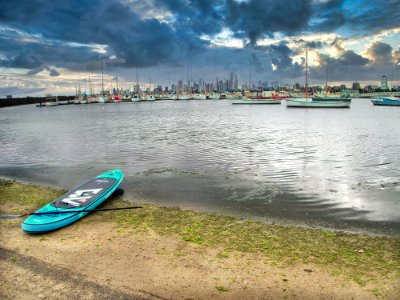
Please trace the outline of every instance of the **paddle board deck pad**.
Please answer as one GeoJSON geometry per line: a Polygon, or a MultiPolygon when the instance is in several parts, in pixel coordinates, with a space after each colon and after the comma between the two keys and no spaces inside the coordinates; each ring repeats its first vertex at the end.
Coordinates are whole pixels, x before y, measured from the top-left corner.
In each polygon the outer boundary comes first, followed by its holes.
{"type": "Polygon", "coordinates": [[[64,227],[73,223],[87,215],[90,212],[79,212],[79,210],[89,210],[94,209],[108,198],[118,187],[121,183],[124,177],[123,171],[118,170],[111,170],[100,175],[76,187],[59,198],[43,207],[35,212],[38,213],[47,212],[52,214],[38,215],[32,215],[25,219],[21,226],[23,230],[29,233],[42,233],[55,230],[64,227]],[[74,213],[57,213],[60,211],[67,211],[72,209],[74,213]]]}

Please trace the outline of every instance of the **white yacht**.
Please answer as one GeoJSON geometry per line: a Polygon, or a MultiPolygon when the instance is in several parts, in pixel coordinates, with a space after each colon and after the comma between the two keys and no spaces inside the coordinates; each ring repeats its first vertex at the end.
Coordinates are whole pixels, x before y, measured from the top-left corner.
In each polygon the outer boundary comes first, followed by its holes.
{"type": "Polygon", "coordinates": [[[198,94],[193,94],[192,97],[193,100],[206,100],[207,98],[205,94],[197,93],[198,94]]]}

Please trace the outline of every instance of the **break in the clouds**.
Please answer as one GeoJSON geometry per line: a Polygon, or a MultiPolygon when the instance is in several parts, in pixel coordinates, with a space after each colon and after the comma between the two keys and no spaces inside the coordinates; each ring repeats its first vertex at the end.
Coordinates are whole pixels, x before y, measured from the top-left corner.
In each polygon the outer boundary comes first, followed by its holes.
{"type": "MultiPolygon", "coordinates": [[[[209,67],[215,75],[251,69],[254,80],[301,80],[304,61],[304,51],[306,47],[314,53],[310,62],[312,78],[319,79],[328,65],[331,79],[336,81],[377,80],[384,74],[389,74],[399,59],[400,29],[400,0],[379,0],[367,2],[360,0],[132,0],[63,0],[50,2],[46,0],[20,0],[16,1],[0,0],[0,68],[8,73],[20,68],[33,80],[39,74],[48,74],[49,79],[54,78],[61,82],[63,77],[75,72],[98,72],[102,65],[106,72],[113,72],[116,68],[127,77],[138,68],[142,74],[147,68],[165,70],[154,74],[165,74],[169,68],[176,78],[176,72],[187,73],[184,69],[190,66],[192,74],[209,67]],[[232,40],[236,46],[232,49],[232,40]],[[214,42],[218,37],[218,45],[214,42]]],[[[244,75],[240,79],[243,83],[248,78],[244,75]]]]}

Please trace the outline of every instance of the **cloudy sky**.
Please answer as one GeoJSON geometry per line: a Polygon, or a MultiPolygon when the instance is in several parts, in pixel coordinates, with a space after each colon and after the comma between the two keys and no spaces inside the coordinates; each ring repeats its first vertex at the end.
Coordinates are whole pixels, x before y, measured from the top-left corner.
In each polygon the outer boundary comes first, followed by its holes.
{"type": "Polygon", "coordinates": [[[358,81],[363,84],[378,82],[383,74],[390,78],[393,71],[395,81],[399,81],[400,31],[400,0],[162,0],[0,0],[0,97],[10,94],[16,95],[74,94],[76,85],[88,85],[89,78],[96,88],[100,89],[101,65],[103,61],[106,86],[113,86],[118,75],[119,86],[130,87],[136,82],[136,73],[141,85],[171,84],[180,79],[185,81],[202,79],[211,82],[217,77],[228,78],[230,71],[236,72],[240,83],[278,80],[285,83],[304,82],[304,67],[305,49],[309,48],[310,84],[323,84],[327,67],[330,84],[358,81]]]}

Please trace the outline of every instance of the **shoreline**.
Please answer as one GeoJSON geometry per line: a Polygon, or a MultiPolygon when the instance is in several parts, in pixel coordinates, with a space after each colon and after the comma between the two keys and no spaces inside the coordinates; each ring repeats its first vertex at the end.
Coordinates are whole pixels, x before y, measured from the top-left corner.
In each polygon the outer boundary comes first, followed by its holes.
{"type": "MultiPolygon", "coordinates": [[[[380,298],[395,299],[400,293],[400,239],[396,237],[374,236],[307,228],[282,226],[262,223],[255,221],[140,203],[144,208],[136,211],[93,213],[68,227],[51,233],[34,236],[23,233],[20,228],[21,219],[0,221],[1,231],[2,252],[7,253],[0,261],[9,271],[4,275],[6,297],[13,298],[22,286],[14,286],[8,278],[24,267],[18,260],[34,259],[48,263],[56,269],[62,267],[96,284],[140,298],[151,299],[190,299],[274,298],[342,298],[371,299],[380,298]]],[[[57,189],[0,179],[0,213],[18,213],[35,210],[65,192],[57,189]]],[[[114,195],[101,207],[121,207],[129,203],[114,195]]]]}
{"type": "MultiPolygon", "coordinates": [[[[315,221],[304,219],[295,219],[284,216],[271,215],[267,216],[253,215],[249,213],[241,213],[237,210],[229,210],[225,211],[216,207],[201,207],[190,205],[185,205],[183,206],[178,203],[169,204],[165,203],[157,203],[157,201],[142,199],[136,202],[140,203],[151,204],[157,206],[174,208],[179,207],[183,210],[188,210],[196,212],[248,220],[252,220],[258,222],[269,225],[276,225],[286,227],[298,227],[306,230],[310,229],[321,230],[351,234],[395,238],[400,238],[400,231],[393,226],[385,227],[389,224],[397,224],[390,221],[371,221],[349,220],[345,221],[346,224],[335,223],[333,220],[321,220],[317,222],[315,221]]],[[[39,180],[34,180],[28,176],[27,178],[17,178],[13,175],[1,175],[0,180],[16,181],[25,184],[46,187],[57,190],[63,190],[64,188],[54,183],[47,182],[43,182],[39,180]]],[[[128,199],[124,196],[121,200],[126,201],[131,203],[135,203],[135,201],[128,199]]],[[[127,197],[130,198],[135,197],[131,195],[127,197]]]]}

